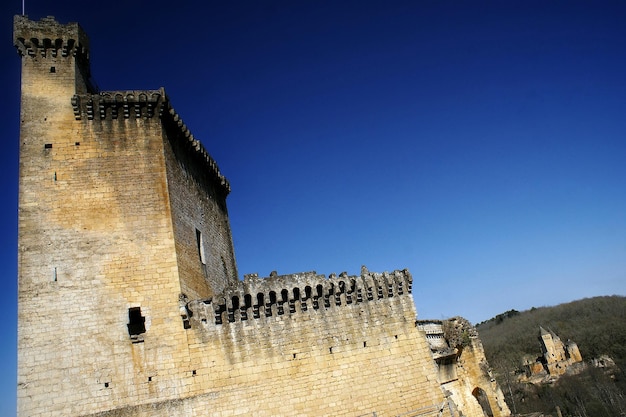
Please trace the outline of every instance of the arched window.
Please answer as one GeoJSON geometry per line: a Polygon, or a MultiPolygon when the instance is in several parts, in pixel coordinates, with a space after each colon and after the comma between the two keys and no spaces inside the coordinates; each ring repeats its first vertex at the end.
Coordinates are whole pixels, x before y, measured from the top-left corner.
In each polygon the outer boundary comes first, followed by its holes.
{"type": "Polygon", "coordinates": [[[493,413],[487,396],[484,390],[478,387],[476,387],[472,392],[472,394],[476,399],[480,405],[483,411],[484,417],[493,417],[493,413]]]}

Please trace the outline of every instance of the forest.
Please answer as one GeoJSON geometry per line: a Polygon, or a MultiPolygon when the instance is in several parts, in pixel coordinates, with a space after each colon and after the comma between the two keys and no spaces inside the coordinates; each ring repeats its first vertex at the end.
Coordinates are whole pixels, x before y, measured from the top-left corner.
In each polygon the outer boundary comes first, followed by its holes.
{"type": "Polygon", "coordinates": [[[538,412],[557,416],[557,406],[563,416],[598,417],[626,416],[626,378],[623,372],[626,367],[626,296],[603,296],[584,299],[551,307],[534,307],[526,311],[509,310],[476,326],[485,350],[486,356],[502,389],[511,412],[520,415],[538,412]],[[539,326],[556,333],[563,342],[570,340],[576,342],[587,365],[581,373],[574,375],[563,375],[554,383],[536,385],[526,382],[519,382],[518,377],[522,371],[522,361],[525,356],[540,357],[539,326]],[[598,368],[591,366],[592,359],[608,355],[615,363],[616,367],[598,368]]]}

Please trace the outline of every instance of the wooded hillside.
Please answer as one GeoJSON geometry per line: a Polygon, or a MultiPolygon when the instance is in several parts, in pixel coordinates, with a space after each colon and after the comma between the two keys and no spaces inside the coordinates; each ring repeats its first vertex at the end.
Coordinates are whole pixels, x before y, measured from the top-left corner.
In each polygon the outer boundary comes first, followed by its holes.
{"type": "Polygon", "coordinates": [[[620,370],[626,369],[626,296],[607,296],[584,299],[552,307],[541,307],[522,312],[511,310],[477,325],[487,358],[495,372],[512,411],[519,413],[539,412],[552,413],[558,405],[564,416],[612,416],[626,413],[626,381],[619,370],[608,372],[590,367],[579,375],[561,377],[557,383],[541,386],[517,382],[515,372],[520,369],[522,358],[526,355],[541,356],[541,349],[538,339],[540,326],[553,331],[565,342],[570,339],[577,343],[585,362],[606,354],[614,360],[620,370]]]}

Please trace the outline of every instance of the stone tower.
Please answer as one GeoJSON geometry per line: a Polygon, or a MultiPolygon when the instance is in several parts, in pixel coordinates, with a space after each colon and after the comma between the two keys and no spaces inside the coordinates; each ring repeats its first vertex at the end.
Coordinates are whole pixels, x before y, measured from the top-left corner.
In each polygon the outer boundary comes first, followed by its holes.
{"type": "Polygon", "coordinates": [[[540,327],[540,340],[542,349],[542,353],[548,365],[566,360],[565,351],[565,347],[561,340],[554,332],[545,330],[543,327],[540,327]]]}
{"type": "Polygon", "coordinates": [[[37,404],[27,398],[45,391],[52,397],[69,393],[87,401],[90,391],[104,389],[113,374],[128,373],[130,388],[139,389],[158,369],[159,361],[185,368],[185,358],[178,348],[186,344],[179,303],[182,298],[210,298],[238,279],[226,204],[230,186],[201,144],[194,139],[171,106],[163,90],[98,92],[90,82],[89,40],[77,22],[63,25],[50,18],[35,22],[22,15],[14,18],[14,43],[22,60],[20,131],[18,258],[18,385],[18,407],[25,416],[55,407],[51,404],[37,404]],[[69,373],[91,373],[93,385],[77,388],[69,373]],[[158,338],[158,343],[142,344],[144,338],[158,338]],[[120,357],[130,358],[126,364],[117,362],[120,357]]]}

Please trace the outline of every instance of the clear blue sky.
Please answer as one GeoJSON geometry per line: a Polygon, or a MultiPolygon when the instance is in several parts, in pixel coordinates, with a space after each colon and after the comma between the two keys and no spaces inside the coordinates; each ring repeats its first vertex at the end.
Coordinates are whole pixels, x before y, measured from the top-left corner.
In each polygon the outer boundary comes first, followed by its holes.
{"type": "MultiPolygon", "coordinates": [[[[597,295],[626,294],[626,2],[528,1],[225,1],[184,2],[138,1],[122,3],[26,0],[26,12],[32,20],[53,14],[60,22],[79,21],[91,38],[92,73],[102,90],[166,88],[176,110],[217,161],[233,188],[228,201],[239,273],[290,273],[304,271],[358,273],[362,264],[375,271],[409,268],[413,275],[416,306],[420,318],[443,318],[459,314],[476,323],[510,309],[523,310],[597,295]]],[[[3,280],[0,358],[5,369],[0,378],[0,414],[13,415],[15,390],[17,165],[20,60],[12,47],[12,15],[22,13],[19,0],[2,3],[0,67],[4,90],[0,178],[3,193],[0,265],[3,280]]]]}

